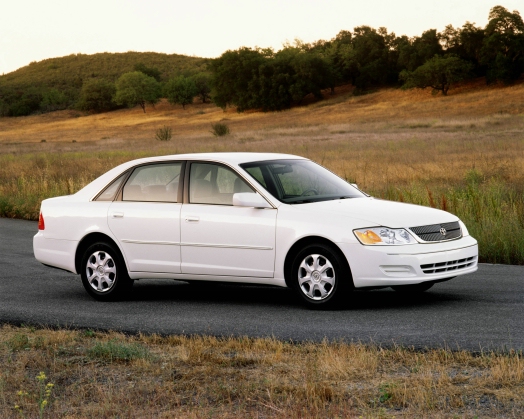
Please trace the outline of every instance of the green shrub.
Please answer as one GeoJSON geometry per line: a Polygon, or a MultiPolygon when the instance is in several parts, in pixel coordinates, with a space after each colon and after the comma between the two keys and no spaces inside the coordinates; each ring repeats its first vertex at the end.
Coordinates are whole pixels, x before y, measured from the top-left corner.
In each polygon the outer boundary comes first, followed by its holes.
{"type": "Polygon", "coordinates": [[[129,344],[116,341],[115,339],[108,342],[97,343],[88,351],[88,355],[93,358],[97,358],[111,362],[128,362],[137,359],[148,359],[150,356],[148,349],[136,343],[129,344]]]}
{"type": "Polygon", "coordinates": [[[13,351],[15,351],[25,349],[29,347],[29,339],[27,335],[19,333],[16,333],[12,338],[7,341],[7,346],[13,351]]]}
{"type": "Polygon", "coordinates": [[[222,123],[216,123],[211,125],[212,129],[210,132],[215,136],[224,136],[230,134],[230,130],[228,126],[226,124],[222,123]]]}
{"type": "Polygon", "coordinates": [[[162,128],[157,129],[155,138],[160,141],[167,141],[171,140],[172,136],[172,128],[167,126],[165,126],[162,128]]]}

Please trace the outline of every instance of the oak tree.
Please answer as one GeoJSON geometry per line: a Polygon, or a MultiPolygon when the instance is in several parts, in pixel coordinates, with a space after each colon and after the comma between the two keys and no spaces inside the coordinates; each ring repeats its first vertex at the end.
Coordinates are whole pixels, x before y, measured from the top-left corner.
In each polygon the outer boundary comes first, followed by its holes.
{"type": "Polygon", "coordinates": [[[160,98],[160,84],[152,77],[148,76],[143,73],[138,71],[124,73],[116,82],[116,89],[115,102],[120,105],[125,105],[129,107],[133,107],[139,105],[145,113],[146,104],[157,104],[160,98]]]}

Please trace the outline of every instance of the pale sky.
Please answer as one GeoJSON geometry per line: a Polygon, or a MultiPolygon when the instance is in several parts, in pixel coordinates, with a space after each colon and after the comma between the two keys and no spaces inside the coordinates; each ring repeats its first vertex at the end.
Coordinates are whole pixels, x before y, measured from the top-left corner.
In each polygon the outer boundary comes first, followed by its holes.
{"type": "Polygon", "coordinates": [[[271,47],[278,51],[286,41],[292,42],[297,38],[305,42],[332,38],[341,30],[352,30],[357,26],[366,25],[376,28],[383,26],[399,35],[415,36],[430,28],[443,30],[446,25],[462,26],[467,20],[483,27],[487,24],[489,9],[499,4],[512,11],[517,10],[524,15],[524,1],[518,0],[258,0],[0,0],[0,74],[13,71],[34,61],[77,53],[91,54],[102,52],[149,51],[209,57],[217,57],[227,50],[242,47],[271,47]]]}

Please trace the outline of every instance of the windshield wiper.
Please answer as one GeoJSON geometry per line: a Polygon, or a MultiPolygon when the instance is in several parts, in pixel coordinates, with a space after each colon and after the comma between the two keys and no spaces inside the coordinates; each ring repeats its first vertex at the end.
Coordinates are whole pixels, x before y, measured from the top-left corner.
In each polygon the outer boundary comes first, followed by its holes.
{"type": "Polygon", "coordinates": [[[332,200],[351,199],[355,197],[349,196],[334,196],[336,197],[328,198],[330,197],[319,198],[315,199],[315,198],[311,199],[295,200],[285,203],[292,204],[299,204],[310,203],[327,201],[332,200]]]}
{"type": "Polygon", "coordinates": [[[309,203],[316,202],[318,201],[310,200],[296,200],[298,201],[292,201],[287,203],[290,204],[298,204],[309,203]]]}

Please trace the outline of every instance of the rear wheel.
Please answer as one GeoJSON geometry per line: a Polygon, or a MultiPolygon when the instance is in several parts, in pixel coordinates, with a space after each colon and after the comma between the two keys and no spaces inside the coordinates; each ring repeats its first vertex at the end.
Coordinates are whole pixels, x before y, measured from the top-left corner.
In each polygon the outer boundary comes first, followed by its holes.
{"type": "Polygon", "coordinates": [[[420,293],[430,289],[434,284],[435,283],[430,283],[424,282],[426,283],[422,283],[410,285],[406,285],[392,286],[391,288],[398,292],[407,293],[420,293]]]}
{"type": "Polygon", "coordinates": [[[111,244],[104,242],[98,242],[91,245],[85,252],[82,259],[81,270],[81,276],[83,285],[87,292],[94,298],[100,301],[112,301],[122,299],[130,290],[134,281],[130,279],[123,259],[119,251],[111,244]]]}
{"type": "Polygon", "coordinates": [[[347,263],[336,249],[324,244],[313,244],[305,247],[295,256],[291,270],[292,280],[292,284],[300,298],[308,307],[321,309],[334,308],[342,302],[351,288],[351,274],[347,263]]]}

